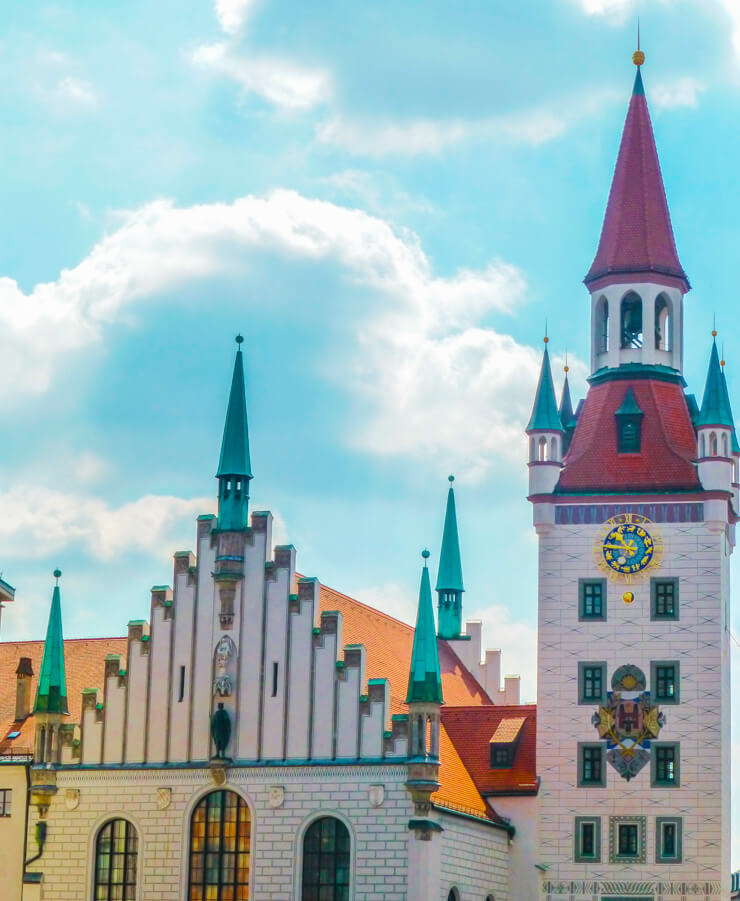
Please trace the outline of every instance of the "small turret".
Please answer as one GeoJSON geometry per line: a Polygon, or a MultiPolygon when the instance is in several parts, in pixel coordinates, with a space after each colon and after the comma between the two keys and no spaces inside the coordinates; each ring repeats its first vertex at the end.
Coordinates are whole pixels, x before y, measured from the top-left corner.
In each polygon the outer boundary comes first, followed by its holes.
{"type": "Polygon", "coordinates": [[[559,414],[563,430],[563,458],[567,452],[576,424],[576,420],[573,409],[568,377],[569,367],[566,362],[564,369],[565,374],[559,410],[559,414]]]}
{"type": "Polygon", "coordinates": [[[549,339],[545,337],[545,346],[539,380],[532,412],[526,431],[529,441],[529,495],[552,493],[558,481],[562,461],[564,430],[556,400],[547,345],[549,339]]]}
{"type": "Polygon", "coordinates": [[[443,701],[440,668],[428,566],[429,550],[424,550],[422,554],[424,561],[421,578],[417,617],[414,636],[406,704],[410,707],[412,723],[410,757],[439,757],[439,709],[443,701]]]}
{"type": "Polygon", "coordinates": [[[716,330],[713,330],[713,341],[703,399],[697,423],[698,463],[698,475],[705,490],[732,490],[733,472],[732,444],[734,425],[727,389],[726,381],[723,375],[716,344],[716,330]]]}
{"type": "Polygon", "coordinates": [[[220,460],[217,475],[219,486],[218,529],[222,531],[237,531],[246,528],[247,523],[249,492],[249,483],[252,478],[250,458],[243,363],[241,348],[244,339],[239,334],[236,339],[237,350],[223,436],[220,460]]]}
{"type": "Polygon", "coordinates": [[[453,488],[454,476],[450,475],[448,495],[436,589],[438,597],[438,637],[449,640],[462,638],[462,595],[464,591],[458,532],[456,518],[455,498],[453,488]]]}
{"type": "Polygon", "coordinates": [[[56,583],[54,588],[34,708],[36,741],[35,742],[35,763],[54,764],[60,762],[61,754],[60,729],[63,716],[69,715],[67,697],[59,581],[62,572],[58,568],[54,572],[56,583]]]}

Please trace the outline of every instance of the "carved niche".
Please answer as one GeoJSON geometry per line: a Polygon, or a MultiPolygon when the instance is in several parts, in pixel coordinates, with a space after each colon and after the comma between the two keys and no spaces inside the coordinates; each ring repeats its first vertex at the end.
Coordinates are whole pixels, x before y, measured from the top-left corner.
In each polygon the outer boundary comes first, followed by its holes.
{"type": "Polygon", "coordinates": [[[213,694],[218,697],[232,697],[235,677],[237,651],[234,642],[228,635],[224,635],[217,644],[214,657],[214,677],[213,694]]]}

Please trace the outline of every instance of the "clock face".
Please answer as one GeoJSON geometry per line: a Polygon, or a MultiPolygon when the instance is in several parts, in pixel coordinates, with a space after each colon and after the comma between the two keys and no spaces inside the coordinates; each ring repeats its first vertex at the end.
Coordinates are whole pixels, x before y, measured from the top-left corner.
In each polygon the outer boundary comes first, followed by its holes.
{"type": "Polygon", "coordinates": [[[662,543],[651,522],[642,515],[626,513],[608,520],[606,534],[602,533],[594,548],[595,559],[599,568],[605,569],[610,578],[624,581],[628,583],[645,578],[649,569],[659,566],[662,553],[662,543]]]}

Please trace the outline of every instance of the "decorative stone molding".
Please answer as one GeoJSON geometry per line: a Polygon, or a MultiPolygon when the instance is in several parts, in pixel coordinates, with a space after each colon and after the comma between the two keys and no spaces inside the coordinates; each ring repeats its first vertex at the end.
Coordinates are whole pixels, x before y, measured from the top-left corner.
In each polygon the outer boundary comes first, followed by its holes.
{"type": "Polygon", "coordinates": [[[368,791],[368,799],[371,807],[378,808],[382,806],[385,799],[385,786],[382,784],[374,784],[369,786],[368,791]]]}
{"type": "Polygon", "coordinates": [[[168,809],[171,803],[172,790],[168,787],[159,787],[157,790],[157,799],[156,803],[157,809],[162,810],[168,809]]]}
{"type": "Polygon", "coordinates": [[[64,800],[65,806],[68,810],[72,811],[78,808],[80,801],[80,789],[66,789],[64,800]]]}
{"type": "Polygon", "coordinates": [[[269,806],[274,809],[282,807],[285,799],[285,790],[283,786],[279,785],[274,785],[269,787],[269,806]]]}
{"type": "Polygon", "coordinates": [[[722,884],[718,881],[685,882],[653,881],[647,882],[620,880],[609,881],[591,880],[572,880],[567,881],[544,881],[543,886],[546,901],[559,901],[563,896],[591,898],[603,896],[631,896],[652,898],[654,897],[699,898],[719,897],[722,893],[722,884]]]}

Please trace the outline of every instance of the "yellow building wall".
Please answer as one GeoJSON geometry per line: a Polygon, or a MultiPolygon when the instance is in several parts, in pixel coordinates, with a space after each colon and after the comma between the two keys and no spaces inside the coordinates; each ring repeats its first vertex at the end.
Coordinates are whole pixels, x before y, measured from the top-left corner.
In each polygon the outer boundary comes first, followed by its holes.
{"type": "Polygon", "coordinates": [[[0,816],[0,885],[2,889],[1,896],[4,901],[21,901],[23,887],[22,883],[26,818],[27,790],[26,764],[7,763],[0,760],[0,790],[11,790],[10,815],[0,816]]]}

